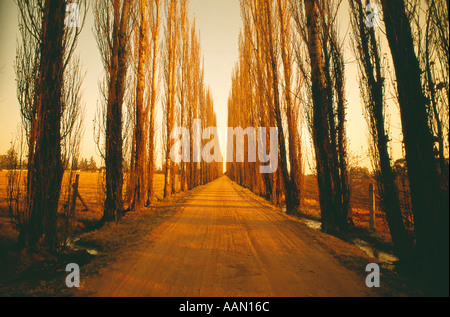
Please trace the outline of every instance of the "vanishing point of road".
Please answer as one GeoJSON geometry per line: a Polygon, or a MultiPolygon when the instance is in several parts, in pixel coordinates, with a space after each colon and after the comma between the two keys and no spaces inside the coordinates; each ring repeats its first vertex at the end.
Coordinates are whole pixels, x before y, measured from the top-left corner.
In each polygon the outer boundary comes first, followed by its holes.
{"type": "MultiPolygon", "coordinates": [[[[334,296],[374,296],[374,292],[366,286],[364,276],[343,266],[315,237],[323,233],[313,231],[298,221],[279,212],[227,178],[223,177],[210,184],[200,188],[187,200],[176,214],[148,235],[144,243],[130,257],[112,264],[99,274],[85,281],[83,288],[91,295],[105,297],[292,297],[317,296],[323,297],[334,296]]],[[[348,245],[350,249],[355,247],[348,245]]]]}

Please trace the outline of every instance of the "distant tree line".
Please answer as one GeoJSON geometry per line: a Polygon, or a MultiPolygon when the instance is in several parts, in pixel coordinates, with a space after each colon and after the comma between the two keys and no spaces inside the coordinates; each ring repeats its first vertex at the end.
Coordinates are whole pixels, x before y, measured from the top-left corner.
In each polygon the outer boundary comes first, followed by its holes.
{"type": "MultiPolygon", "coordinates": [[[[4,169],[7,170],[11,170],[19,168],[20,162],[20,160],[17,152],[12,148],[4,155],[0,155],[0,170],[4,169]]],[[[27,162],[22,162],[23,165],[27,164],[25,163],[27,162]]]]}
{"type": "Polygon", "coordinates": [[[78,160],[77,159],[73,161],[72,170],[78,170],[82,171],[93,172],[98,171],[97,163],[92,156],[89,160],[85,158],[84,159],[82,158],[78,160]]]}

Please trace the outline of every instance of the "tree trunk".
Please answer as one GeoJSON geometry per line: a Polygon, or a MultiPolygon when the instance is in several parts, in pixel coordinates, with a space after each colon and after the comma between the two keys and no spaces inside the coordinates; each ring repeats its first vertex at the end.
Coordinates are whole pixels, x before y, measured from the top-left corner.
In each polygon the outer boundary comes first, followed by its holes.
{"type": "Polygon", "coordinates": [[[311,62],[311,74],[313,105],[313,137],[316,156],[317,174],[319,193],[319,197],[322,215],[322,230],[326,232],[329,231],[337,231],[335,216],[336,212],[336,206],[339,206],[339,202],[335,200],[335,196],[336,184],[333,183],[332,174],[333,165],[329,166],[333,159],[329,127],[327,118],[328,114],[328,110],[331,106],[328,99],[327,87],[323,64],[323,57],[320,39],[319,26],[319,19],[318,4],[316,0],[304,0],[307,19],[308,31],[308,41],[307,45],[311,62]]]}
{"type": "Polygon", "coordinates": [[[350,205],[350,191],[348,169],[347,137],[346,132],[346,112],[345,87],[344,62],[343,55],[338,43],[336,31],[332,30],[331,41],[331,53],[334,66],[335,88],[337,96],[337,115],[336,144],[337,150],[336,161],[336,178],[335,182],[338,188],[339,208],[336,221],[340,231],[348,231],[353,223],[349,215],[351,206],[350,205]]]}
{"type": "Polygon", "coordinates": [[[174,128],[176,111],[175,107],[176,83],[177,59],[178,31],[177,23],[178,13],[178,0],[170,0],[168,4],[167,19],[166,50],[166,68],[165,72],[166,88],[166,126],[167,142],[165,162],[165,175],[164,198],[170,197],[174,192],[175,184],[174,185],[175,175],[175,165],[171,158],[170,153],[173,142],[170,137],[171,133],[174,128]]]}
{"type": "Polygon", "coordinates": [[[148,115],[144,105],[145,79],[145,68],[148,61],[148,41],[147,37],[148,29],[148,13],[147,0],[140,0],[141,18],[139,32],[139,56],[137,76],[136,106],[135,131],[135,166],[134,170],[135,176],[135,181],[133,191],[133,199],[132,210],[140,209],[143,206],[145,197],[145,171],[144,166],[147,152],[146,147],[146,141],[147,137],[146,130],[146,122],[148,115]]]}
{"type": "Polygon", "coordinates": [[[34,150],[30,158],[29,183],[28,212],[30,216],[27,239],[28,246],[32,249],[42,247],[54,252],[57,247],[57,212],[63,172],[61,157],[61,137],[60,130],[62,106],[61,101],[64,68],[63,64],[64,52],[64,46],[63,42],[64,34],[65,1],[45,1],[42,24],[41,58],[38,81],[36,85],[36,118],[34,136],[34,150]]]}
{"type": "Polygon", "coordinates": [[[106,193],[105,208],[103,217],[103,221],[107,222],[118,221],[123,210],[123,199],[122,195],[123,185],[123,162],[122,113],[122,109],[127,68],[127,36],[130,2],[125,0],[121,9],[119,0],[114,1],[114,12],[115,18],[113,34],[113,48],[111,60],[111,70],[109,88],[107,113],[106,144],[105,158],[106,168],[106,193]]]}
{"type": "Polygon", "coordinates": [[[152,33],[152,45],[153,55],[150,82],[151,80],[151,90],[149,96],[150,117],[149,132],[149,146],[148,163],[147,206],[151,204],[154,194],[154,184],[155,162],[155,156],[154,152],[155,142],[155,115],[157,91],[157,79],[158,49],[160,22],[160,4],[159,0],[156,0],[155,3],[155,8],[154,8],[156,17],[152,25],[153,28],[152,33]]]}

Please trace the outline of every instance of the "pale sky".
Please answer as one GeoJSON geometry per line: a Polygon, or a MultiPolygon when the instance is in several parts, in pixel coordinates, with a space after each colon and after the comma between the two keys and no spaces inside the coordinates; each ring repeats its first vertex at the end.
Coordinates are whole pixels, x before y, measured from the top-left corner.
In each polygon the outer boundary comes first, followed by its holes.
{"type": "MultiPolygon", "coordinates": [[[[219,127],[227,127],[227,102],[231,86],[231,78],[232,70],[238,58],[238,37],[241,26],[241,21],[239,0],[190,0],[190,15],[196,18],[196,25],[201,35],[201,42],[205,63],[205,83],[211,87],[219,127]]],[[[14,67],[16,48],[16,38],[18,34],[18,15],[15,0],[0,0],[0,131],[0,154],[6,153],[20,123],[19,107],[16,96],[16,89],[14,67]]],[[[77,51],[80,55],[83,68],[86,75],[83,85],[83,101],[85,105],[85,129],[84,138],[82,143],[81,156],[88,158],[94,156],[99,163],[93,136],[93,122],[99,97],[98,81],[102,79],[103,68],[93,32],[93,22],[92,9],[87,16],[86,24],[80,36],[77,51]]],[[[346,64],[348,111],[348,136],[350,143],[350,151],[355,154],[367,154],[367,128],[362,112],[357,81],[356,64],[351,62],[355,59],[347,49],[346,64]]],[[[347,1],[344,1],[340,22],[340,28],[343,35],[348,29],[349,22],[348,17],[347,1]]],[[[394,136],[400,132],[398,122],[394,119],[393,126],[394,136]]],[[[394,145],[398,158],[400,145],[397,141],[394,145]]],[[[361,164],[370,165],[370,161],[366,158],[361,164]]]]}

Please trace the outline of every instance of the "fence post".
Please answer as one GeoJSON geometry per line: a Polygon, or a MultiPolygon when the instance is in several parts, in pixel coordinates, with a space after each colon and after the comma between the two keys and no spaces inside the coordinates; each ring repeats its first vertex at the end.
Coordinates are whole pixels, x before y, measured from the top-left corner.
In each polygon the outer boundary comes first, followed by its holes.
{"type": "Polygon", "coordinates": [[[85,209],[84,211],[89,211],[89,209],[86,203],[81,196],[78,190],[77,189],[77,193],[76,193],[78,198],[83,205],[85,209]]]}
{"type": "Polygon", "coordinates": [[[73,187],[71,199],[71,203],[69,213],[71,218],[75,217],[76,202],[78,190],[79,178],[79,174],[77,174],[75,179],[75,183],[71,186],[73,187]]]}
{"type": "Polygon", "coordinates": [[[375,231],[376,229],[375,224],[376,214],[375,216],[376,210],[376,205],[375,194],[374,185],[372,182],[369,186],[369,190],[370,208],[370,216],[369,220],[370,224],[370,229],[371,231],[375,231]]]}

